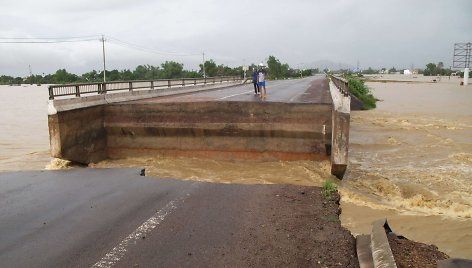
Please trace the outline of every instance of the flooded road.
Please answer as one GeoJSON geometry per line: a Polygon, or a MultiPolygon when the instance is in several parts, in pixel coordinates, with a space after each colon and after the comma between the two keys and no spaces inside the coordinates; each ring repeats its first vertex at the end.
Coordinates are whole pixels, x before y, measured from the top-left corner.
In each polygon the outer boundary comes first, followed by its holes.
{"type": "MultiPolygon", "coordinates": [[[[319,186],[327,179],[335,181],[339,186],[342,197],[341,223],[354,234],[368,233],[372,221],[386,216],[394,231],[411,239],[437,245],[439,249],[454,257],[472,258],[472,105],[472,86],[460,87],[458,79],[444,80],[438,83],[368,83],[377,98],[382,99],[375,111],[354,111],[351,116],[350,147],[350,164],[346,178],[342,182],[330,175],[330,161],[255,162],[251,161],[223,161],[181,158],[138,158],[104,161],[91,166],[96,167],[145,167],[147,175],[214,182],[255,184],[282,183],[319,186]]],[[[50,163],[47,121],[47,90],[45,86],[9,87],[0,85],[0,121],[2,128],[0,135],[0,170],[25,170],[51,168],[63,168],[68,165],[63,161],[55,160],[50,163]]]]}

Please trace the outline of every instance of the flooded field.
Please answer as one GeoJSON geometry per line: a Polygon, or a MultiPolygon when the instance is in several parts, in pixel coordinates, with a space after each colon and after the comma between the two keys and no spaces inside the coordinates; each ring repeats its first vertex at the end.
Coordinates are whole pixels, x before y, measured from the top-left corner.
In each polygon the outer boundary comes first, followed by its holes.
{"type": "MultiPolygon", "coordinates": [[[[411,239],[437,245],[441,250],[454,257],[472,258],[472,105],[472,86],[461,87],[457,78],[443,78],[439,83],[428,83],[430,78],[418,77],[407,83],[389,83],[371,82],[367,83],[377,98],[382,99],[375,111],[354,111],[351,116],[350,147],[350,165],[345,179],[340,181],[330,175],[330,162],[297,161],[285,162],[224,161],[178,158],[138,158],[104,161],[91,167],[144,167],[149,176],[228,183],[287,183],[303,185],[320,185],[327,179],[335,181],[339,186],[342,197],[341,223],[355,234],[368,233],[371,222],[381,217],[387,217],[394,231],[411,239]]],[[[53,168],[66,168],[67,162],[50,159],[47,123],[47,91],[45,86],[12,87],[0,86],[0,122],[4,127],[0,135],[0,171],[53,168]]]]}

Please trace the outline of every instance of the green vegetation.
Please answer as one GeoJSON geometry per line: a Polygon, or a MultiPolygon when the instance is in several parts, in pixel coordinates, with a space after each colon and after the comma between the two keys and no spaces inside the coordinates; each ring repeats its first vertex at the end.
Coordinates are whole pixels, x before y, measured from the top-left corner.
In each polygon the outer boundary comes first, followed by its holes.
{"type": "Polygon", "coordinates": [[[327,180],[323,183],[321,193],[324,198],[329,199],[331,198],[331,194],[337,191],[337,187],[336,184],[331,181],[327,180]]]}
{"type": "Polygon", "coordinates": [[[371,94],[368,88],[364,83],[364,81],[363,81],[358,78],[351,75],[349,75],[345,78],[347,78],[350,92],[360,100],[362,101],[364,110],[374,109],[376,106],[377,99],[371,94]]]}
{"type": "MultiPolygon", "coordinates": [[[[126,69],[121,71],[117,70],[106,71],[106,81],[113,81],[144,80],[160,79],[191,78],[203,77],[203,64],[199,64],[199,71],[190,70],[184,70],[183,64],[173,61],[166,61],[159,66],[145,65],[139,65],[133,70],[126,69]]],[[[103,82],[103,71],[98,71],[94,70],[80,75],[73,74],[68,72],[64,69],[59,69],[54,74],[42,75],[32,75],[26,78],[8,76],[4,75],[0,76],[0,84],[53,84],[76,83],[82,83],[103,82]]],[[[319,69],[302,69],[304,70],[293,69],[287,64],[281,64],[280,61],[273,56],[269,56],[267,64],[268,75],[269,79],[279,79],[294,78],[302,76],[309,76],[315,73],[319,73],[319,69]]],[[[219,65],[211,59],[206,61],[204,65],[206,77],[227,76],[238,76],[242,77],[244,74],[242,66],[232,68],[221,64],[219,65]]],[[[257,64],[251,64],[246,75],[250,78],[252,68],[258,68],[257,64]]]]}
{"type": "Polygon", "coordinates": [[[269,78],[275,80],[279,79],[296,78],[302,76],[304,77],[319,73],[319,69],[318,68],[314,69],[293,69],[286,63],[282,64],[278,59],[273,56],[269,56],[267,61],[267,65],[269,74],[269,78]]]}
{"type": "Polygon", "coordinates": [[[326,219],[327,221],[332,223],[336,223],[340,222],[339,217],[335,215],[330,215],[326,217],[326,219]]]}
{"type": "MultiPolygon", "coordinates": [[[[199,72],[183,70],[183,64],[172,61],[167,61],[159,66],[143,65],[139,65],[133,71],[126,69],[121,71],[117,70],[106,71],[106,77],[107,81],[145,80],[158,79],[189,78],[198,77],[203,77],[199,72]]],[[[26,78],[6,76],[0,76],[0,84],[18,84],[22,83],[33,84],[53,84],[76,83],[80,83],[103,82],[103,71],[99,72],[95,70],[79,75],[70,73],[64,69],[59,69],[53,74],[49,74],[44,76],[38,75],[33,75],[26,78]]],[[[234,71],[230,74],[223,74],[226,75],[234,75],[234,71]]]]}
{"type": "Polygon", "coordinates": [[[438,64],[430,63],[429,62],[426,66],[426,68],[423,72],[423,75],[428,76],[434,76],[438,75],[447,76],[451,74],[452,73],[451,69],[444,69],[444,66],[443,62],[439,62],[438,64]]]}

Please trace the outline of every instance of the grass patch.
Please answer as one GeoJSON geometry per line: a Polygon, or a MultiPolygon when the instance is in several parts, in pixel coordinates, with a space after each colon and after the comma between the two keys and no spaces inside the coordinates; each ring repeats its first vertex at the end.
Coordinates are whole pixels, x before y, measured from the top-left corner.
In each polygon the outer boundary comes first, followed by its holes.
{"type": "Polygon", "coordinates": [[[335,183],[332,182],[327,180],[323,183],[321,193],[324,198],[329,199],[331,198],[332,193],[336,192],[337,191],[337,187],[335,183]]]}
{"type": "Polygon", "coordinates": [[[350,92],[360,100],[362,101],[364,110],[367,110],[376,108],[376,104],[377,100],[370,92],[368,88],[364,83],[365,82],[361,80],[352,76],[348,77],[347,78],[350,92]]]}
{"type": "Polygon", "coordinates": [[[340,222],[339,217],[334,215],[330,215],[326,217],[326,219],[327,221],[332,223],[336,223],[340,222]]]}

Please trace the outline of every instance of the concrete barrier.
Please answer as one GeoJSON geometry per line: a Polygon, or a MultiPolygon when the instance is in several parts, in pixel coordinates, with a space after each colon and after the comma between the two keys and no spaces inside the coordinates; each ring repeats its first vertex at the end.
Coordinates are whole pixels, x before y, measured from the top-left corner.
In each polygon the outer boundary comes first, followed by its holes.
{"type": "Polygon", "coordinates": [[[186,87],[179,86],[168,88],[161,88],[150,90],[145,90],[122,92],[98,95],[86,96],[76,98],[48,100],[48,114],[51,115],[60,112],[83,108],[120,102],[144,99],[173,95],[185,94],[195,92],[211,90],[239,85],[242,82],[220,82],[222,83],[209,84],[205,85],[185,86],[186,87]]]}
{"type": "Polygon", "coordinates": [[[387,219],[381,219],[373,222],[371,231],[370,235],[360,235],[356,237],[356,249],[359,261],[360,268],[396,268],[397,266],[387,238],[387,233],[392,233],[392,231],[388,224],[387,219]]]}

